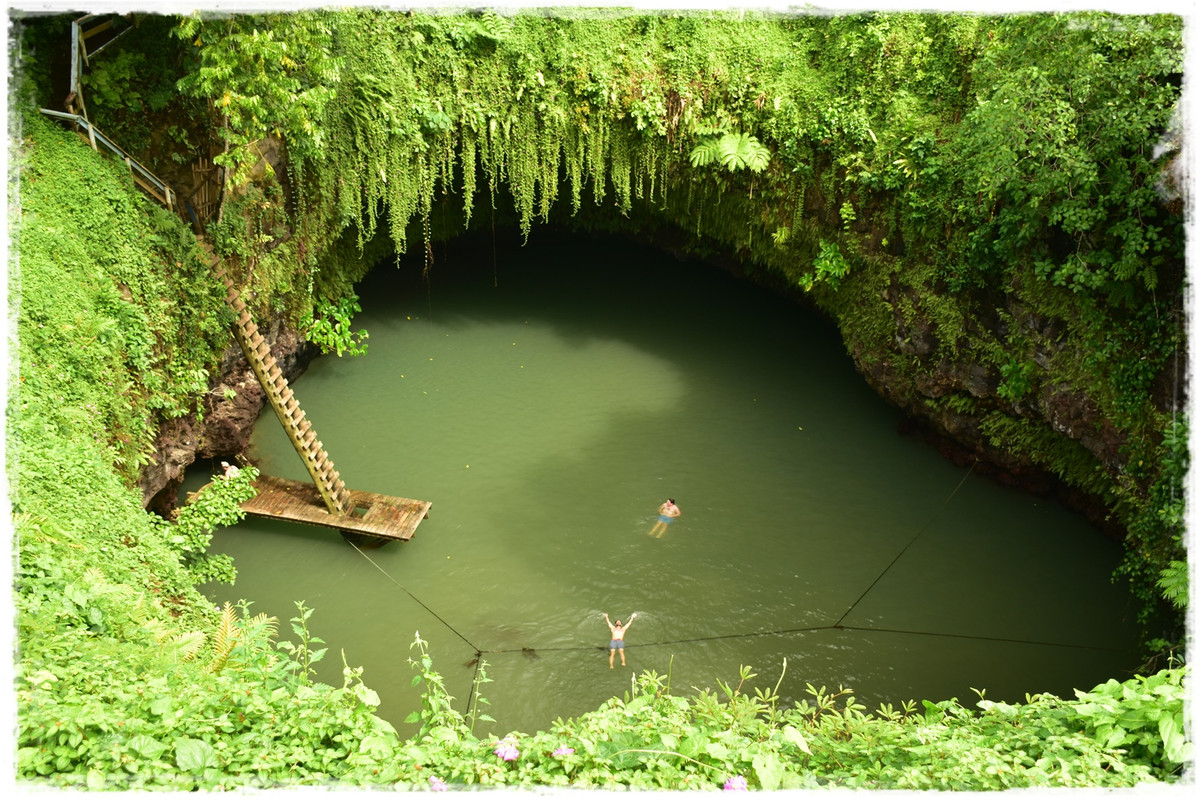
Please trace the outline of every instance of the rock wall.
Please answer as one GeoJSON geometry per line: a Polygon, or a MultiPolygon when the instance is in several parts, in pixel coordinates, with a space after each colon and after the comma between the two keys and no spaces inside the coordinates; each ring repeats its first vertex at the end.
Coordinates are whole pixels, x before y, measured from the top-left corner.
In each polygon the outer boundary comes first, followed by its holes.
{"type": "MultiPolygon", "coordinates": [[[[266,403],[265,394],[241,350],[232,338],[210,383],[209,391],[201,399],[202,415],[200,419],[192,415],[162,421],[155,442],[156,457],[141,472],[139,483],[144,507],[168,517],[179,503],[178,492],[188,468],[197,460],[212,459],[232,460],[243,455],[255,424],[266,403]]],[[[295,331],[275,320],[259,327],[284,375],[290,381],[295,380],[318,353],[317,349],[303,341],[295,331]]]]}

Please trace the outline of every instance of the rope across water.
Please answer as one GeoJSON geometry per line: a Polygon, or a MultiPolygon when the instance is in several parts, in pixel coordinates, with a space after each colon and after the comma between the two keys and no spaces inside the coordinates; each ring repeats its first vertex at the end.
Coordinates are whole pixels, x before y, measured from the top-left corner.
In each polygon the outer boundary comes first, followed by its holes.
{"type": "MultiPolygon", "coordinates": [[[[972,474],[978,461],[976,460],[955,487],[922,526],[871,583],[834,623],[801,628],[782,628],[765,631],[726,634],[651,642],[637,645],[643,647],[689,644],[712,641],[768,637],[833,630],[878,633],[890,633],[967,640],[1061,647],[1087,650],[1110,649],[1115,652],[1117,648],[1101,648],[1079,645],[1065,645],[1061,643],[985,636],[937,633],[926,631],[855,627],[842,625],[844,621],[922,535],[957,494],[972,474]]],[[[482,650],[466,636],[400,583],[361,549],[351,543],[355,550],[392,582],[471,648],[477,659],[486,654],[500,655],[526,652],[525,648],[482,650]]],[[[606,645],[582,645],[578,646],[538,648],[542,652],[579,652],[606,649],[606,645]]]]}

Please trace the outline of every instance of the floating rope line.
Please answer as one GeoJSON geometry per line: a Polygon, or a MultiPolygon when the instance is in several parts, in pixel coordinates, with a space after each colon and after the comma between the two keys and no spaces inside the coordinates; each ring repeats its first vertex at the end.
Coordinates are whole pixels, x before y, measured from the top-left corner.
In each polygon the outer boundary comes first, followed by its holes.
{"type": "Polygon", "coordinates": [[[842,615],[833,627],[841,627],[842,622],[892,568],[906,552],[928,528],[941,512],[955,496],[973,472],[974,467],[978,462],[977,458],[955,488],[913,537],[867,588],[842,615]]]}
{"type": "MultiPolygon", "coordinates": [[[[833,624],[798,628],[784,628],[758,632],[726,634],[651,642],[626,647],[628,649],[693,644],[711,641],[781,636],[790,634],[835,631],[869,633],[886,633],[1013,644],[1111,652],[1122,652],[1119,648],[1048,642],[1034,640],[922,631],[843,626],[842,622],[928,528],[959,491],[973,472],[977,459],[953,490],[915,535],[837,621],[833,624]]],[[[394,584],[470,647],[475,655],[473,662],[472,688],[465,713],[469,715],[475,700],[475,687],[487,655],[531,654],[535,656],[540,652],[582,652],[595,650],[604,651],[608,649],[606,645],[586,645],[558,647],[482,650],[419,598],[407,589],[354,543],[349,542],[356,551],[394,584]]]]}
{"type": "MultiPolygon", "coordinates": [[[[779,636],[798,633],[810,633],[826,631],[869,633],[884,633],[1024,645],[1113,652],[1124,652],[1122,648],[1051,642],[1036,640],[924,631],[881,628],[864,628],[853,626],[823,625],[814,627],[782,629],[749,633],[739,633],[652,642],[626,646],[627,649],[697,643],[724,640],[779,636]]],[[[481,651],[481,655],[493,654],[498,655],[534,652],[579,652],[591,650],[608,650],[606,645],[582,645],[580,646],[490,650],[481,651]]]]}
{"type": "Polygon", "coordinates": [[[348,541],[354,549],[386,577],[419,605],[466,643],[477,655],[482,651],[476,646],[452,625],[439,615],[431,608],[408,590],[357,546],[352,542],[348,541]]]}

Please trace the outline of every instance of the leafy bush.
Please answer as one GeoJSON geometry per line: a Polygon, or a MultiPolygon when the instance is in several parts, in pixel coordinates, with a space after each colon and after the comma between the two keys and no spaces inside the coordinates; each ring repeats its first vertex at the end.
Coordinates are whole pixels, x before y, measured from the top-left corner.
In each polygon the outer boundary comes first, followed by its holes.
{"type": "Polygon", "coordinates": [[[241,503],[255,496],[256,492],[253,483],[259,475],[257,468],[249,465],[232,469],[200,490],[178,513],[170,535],[170,540],[180,553],[183,564],[193,575],[195,584],[214,582],[234,583],[236,572],[231,558],[225,554],[210,554],[208,550],[214,529],[236,525],[245,515],[240,507],[241,503]]]}
{"type": "Polygon", "coordinates": [[[346,353],[353,356],[366,355],[368,333],[365,329],[357,331],[351,330],[350,321],[353,315],[362,311],[357,295],[352,294],[334,303],[326,301],[319,301],[316,309],[308,314],[301,322],[301,328],[307,341],[316,344],[326,353],[335,353],[339,357],[346,353]]]}

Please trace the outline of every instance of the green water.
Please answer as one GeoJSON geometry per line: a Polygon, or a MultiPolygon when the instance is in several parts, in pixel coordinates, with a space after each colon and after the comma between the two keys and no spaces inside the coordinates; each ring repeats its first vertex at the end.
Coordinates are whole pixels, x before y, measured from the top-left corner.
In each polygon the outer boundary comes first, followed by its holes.
{"type": "MultiPolygon", "coordinates": [[[[341,685],[341,650],[383,699],[380,714],[398,726],[416,705],[410,646],[419,631],[461,710],[467,707],[478,650],[493,681],[483,687],[496,732],[532,731],[590,710],[628,689],[634,671],[670,672],[673,691],[683,694],[737,678],[739,665],[752,665],[763,688],[776,685],[786,698],[801,699],[806,684],[851,687],[866,704],[956,697],[970,705],[979,687],[991,698],[1018,700],[1035,691],[1070,696],[1135,666],[1130,598],[1110,581],[1118,550],[1076,514],[956,467],[921,442],[896,433],[902,417],[865,387],[829,324],[803,309],[722,272],[612,240],[557,237],[537,231],[528,245],[466,240],[439,246],[428,284],[415,263],[380,265],[359,288],[364,310],[354,324],[370,331],[368,357],[318,359],[293,387],[349,487],[433,502],[413,541],[359,552],[332,530],[254,520],[216,534],[212,550],[231,554],[240,573],[235,587],[209,587],[215,602],[246,598],[287,625],[297,599],[316,609],[310,627],[331,646],[320,678],[341,685]],[[623,620],[633,611],[624,668],[608,668],[606,613],[623,620]],[[661,538],[648,537],[659,505],[670,495],[684,511],[661,538]]],[[[269,410],[255,430],[249,455],[269,474],[306,480],[304,468],[269,410]]]]}

